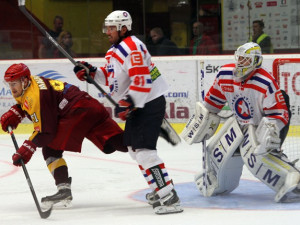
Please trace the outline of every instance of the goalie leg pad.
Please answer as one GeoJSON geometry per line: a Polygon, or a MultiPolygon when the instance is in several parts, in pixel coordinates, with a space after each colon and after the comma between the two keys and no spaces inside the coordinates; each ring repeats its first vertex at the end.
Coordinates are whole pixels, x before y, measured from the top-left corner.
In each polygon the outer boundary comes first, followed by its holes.
{"type": "MultiPolygon", "coordinates": [[[[241,130],[235,118],[231,116],[231,118],[227,120],[220,130],[212,139],[207,147],[209,157],[209,161],[207,165],[208,175],[208,184],[206,196],[229,193],[235,189],[239,184],[240,177],[242,173],[243,164],[244,164],[239,154],[235,154],[236,149],[238,148],[243,139],[243,135],[241,130]]],[[[202,194],[203,194],[203,178],[201,178],[203,173],[198,173],[195,177],[196,184],[202,194]]]]}
{"type": "Polygon", "coordinates": [[[263,155],[256,155],[254,151],[257,147],[258,143],[256,139],[255,132],[256,128],[252,125],[248,125],[250,126],[245,127],[243,132],[244,134],[244,139],[240,146],[240,150],[242,158],[245,164],[251,173],[262,182],[270,188],[276,192],[275,201],[277,202],[281,201],[286,194],[294,190],[299,182],[300,178],[300,175],[298,171],[292,164],[288,159],[284,160],[279,157],[274,155],[270,153],[263,155]]]}
{"type": "MultiPolygon", "coordinates": [[[[217,195],[230,193],[238,187],[244,163],[243,162],[240,156],[234,156],[228,159],[228,160],[218,173],[218,177],[216,176],[216,172],[211,170],[207,173],[208,181],[208,187],[206,191],[206,195],[207,197],[217,195]]],[[[203,181],[203,172],[201,171],[195,175],[195,182],[200,192],[204,197],[203,190],[204,186],[203,181]]]]}
{"type": "Polygon", "coordinates": [[[185,141],[186,143],[190,144],[202,142],[205,139],[209,139],[215,132],[220,122],[220,117],[214,113],[210,113],[201,102],[197,102],[195,108],[195,112],[191,117],[180,135],[185,141]]]}

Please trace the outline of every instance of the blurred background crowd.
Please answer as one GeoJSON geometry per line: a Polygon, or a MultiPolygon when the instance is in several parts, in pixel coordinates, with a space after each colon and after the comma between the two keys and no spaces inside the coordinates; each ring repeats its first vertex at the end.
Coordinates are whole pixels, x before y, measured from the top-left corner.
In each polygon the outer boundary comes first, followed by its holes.
{"type": "MultiPolygon", "coordinates": [[[[260,45],[264,54],[299,53],[300,45],[300,0],[276,0],[272,1],[262,0],[258,1],[248,0],[235,1],[231,0],[105,0],[99,1],[95,0],[26,0],[26,8],[33,16],[66,51],[73,57],[103,57],[109,47],[106,35],[102,33],[102,25],[105,17],[113,10],[126,10],[131,14],[133,21],[133,34],[144,42],[153,56],[187,55],[209,55],[232,54],[237,47],[248,41],[254,41],[260,45]]],[[[59,58],[64,57],[22,13],[18,7],[18,0],[0,0],[0,7],[0,59],[20,59],[59,58]]]]}

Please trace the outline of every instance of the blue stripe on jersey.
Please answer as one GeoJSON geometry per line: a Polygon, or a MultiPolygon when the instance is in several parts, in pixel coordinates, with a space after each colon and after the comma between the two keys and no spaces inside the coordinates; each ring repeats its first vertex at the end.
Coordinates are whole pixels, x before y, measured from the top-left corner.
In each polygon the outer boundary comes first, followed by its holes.
{"type": "Polygon", "coordinates": [[[225,104],[226,101],[222,101],[212,96],[209,96],[209,98],[213,101],[217,102],[221,104],[225,104]]]}
{"type": "Polygon", "coordinates": [[[152,83],[152,79],[146,79],[146,82],[147,84],[151,84],[152,83]]]}
{"type": "Polygon", "coordinates": [[[255,80],[267,86],[268,86],[269,91],[272,95],[273,91],[273,90],[270,84],[271,83],[259,77],[255,76],[256,77],[253,77],[249,80],[255,80]]]}
{"type": "Polygon", "coordinates": [[[67,83],[64,88],[63,94],[67,94],[66,93],[68,90],[72,85],[67,83]]]}
{"type": "Polygon", "coordinates": [[[107,70],[109,72],[113,72],[115,70],[111,68],[107,70]]]}
{"type": "Polygon", "coordinates": [[[125,50],[121,45],[118,45],[117,47],[120,52],[125,56],[123,57],[127,57],[128,55],[128,54],[125,50]]]}
{"type": "Polygon", "coordinates": [[[267,116],[271,116],[282,115],[282,113],[273,113],[269,114],[264,114],[267,116]]]}
{"type": "Polygon", "coordinates": [[[222,75],[233,75],[233,72],[229,70],[224,70],[226,71],[220,71],[217,76],[218,77],[222,75]]]}

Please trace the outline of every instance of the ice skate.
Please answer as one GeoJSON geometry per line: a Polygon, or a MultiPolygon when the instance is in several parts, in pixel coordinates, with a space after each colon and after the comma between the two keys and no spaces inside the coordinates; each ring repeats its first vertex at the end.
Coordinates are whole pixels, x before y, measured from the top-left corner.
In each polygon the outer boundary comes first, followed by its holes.
{"type": "Polygon", "coordinates": [[[175,190],[173,189],[169,194],[155,202],[154,201],[153,208],[155,213],[161,215],[165,214],[178,213],[183,212],[183,208],[180,205],[180,201],[175,190]]]}
{"type": "Polygon", "coordinates": [[[43,207],[47,208],[53,206],[54,204],[56,208],[68,208],[72,206],[71,202],[73,198],[72,195],[71,191],[71,187],[69,183],[66,183],[58,185],[58,191],[56,194],[44,197],[41,200],[43,207]]]}
{"type": "Polygon", "coordinates": [[[147,200],[149,205],[152,205],[159,200],[159,198],[158,194],[154,191],[153,192],[147,193],[146,196],[146,200],[147,200]]]}

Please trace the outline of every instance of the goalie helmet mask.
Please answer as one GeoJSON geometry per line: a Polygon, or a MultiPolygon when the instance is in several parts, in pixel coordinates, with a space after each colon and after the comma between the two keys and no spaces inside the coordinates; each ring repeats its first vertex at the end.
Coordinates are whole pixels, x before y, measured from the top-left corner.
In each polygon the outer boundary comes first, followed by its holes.
{"type": "Polygon", "coordinates": [[[105,19],[102,30],[104,34],[105,33],[107,32],[107,27],[110,26],[116,26],[118,32],[119,31],[120,31],[123,26],[126,26],[128,31],[131,31],[132,21],[132,19],[130,15],[127,11],[120,10],[116,10],[109,14],[105,19]]]}
{"type": "Polygon", "coordinates": [[[261,67],[262,61],[262,56],[261,49],[259,45],[253,42],[249,42],[239,47],[235,53],[235,62],[236,60],[235,72],[234,74],[238,81],[240,81],[244,80],[250,75],[252,71],[261,67]]]}
{"type": "Polygon", "coordinates": [[[23,77],[28,77],[26,78],[30,79],[30,74],[31,74],[29,69],[25,64],[21,63],[17,64],[14,64],[9,67],[6,71],[4,76],[4,80],[7,82],[11,82],[19,79],[23,77]]]}

